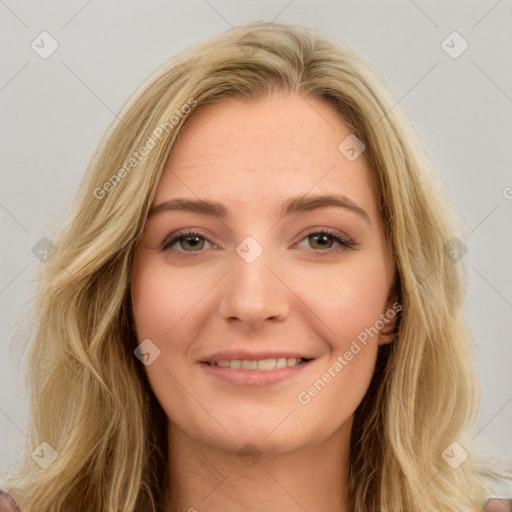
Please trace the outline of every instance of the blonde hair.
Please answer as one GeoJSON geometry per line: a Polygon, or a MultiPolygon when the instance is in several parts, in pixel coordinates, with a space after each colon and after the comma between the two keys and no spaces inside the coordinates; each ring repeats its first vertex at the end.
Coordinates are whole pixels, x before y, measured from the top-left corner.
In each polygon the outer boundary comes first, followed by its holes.
{"type": "Polygon", "coordinates": [[[167,496],[167,420],[133,351],[137,346],[130,305],[130,273],[132,256],[139,241],[165,162],[184,124],[201,110],[230,96],[254,100],[278,91],[322,100],[335,107],[366,147],[365,154],[397,275],[395,290],[402,309],[394,342],[380,349],[372,384],[355,414],[349,460],[350,488],[355,512],[446,511],[476,510],[485,493],[479,475],[482,467],[463,434],[477,411],[478,391],[470,337],[460,312],[465,293],[463,268],[449,256],[455,242],[456,223],[413,132],[381,77],[345,46],[304,27],[258,22],[232,29],[183,51],[124,106],[119,119],[109,128],[87,170],[71,212],[55,240],[57,250],[41,270],[29,359],[31,402],[29,440],[25,460],[6,488],[18,499],[24,512],[46,512],[57,510],[124,512],[159,510],[167,496]],[[59,457],[44,470],[29,455],[43,441],[54,447],[59,457]],[[470,454],[461,466],[453,470],[441,455],[455,441],[470,454]]]}

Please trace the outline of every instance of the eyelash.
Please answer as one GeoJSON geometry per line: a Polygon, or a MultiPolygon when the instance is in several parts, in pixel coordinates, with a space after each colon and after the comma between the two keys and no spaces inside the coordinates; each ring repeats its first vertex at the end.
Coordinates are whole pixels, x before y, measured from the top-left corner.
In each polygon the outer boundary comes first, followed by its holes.
{"type": "MultiPolygon", "coordinates": [[[[333,238],[335,242],[339,242],[339,246],[331,248],[315,250],[321,254],[325,254],[342,251],[346,248],[352,249],[356,244],[352,242],[337,232],[327,228],[323,228],[318,230],[313,230],[306,234],[301,241],[314,235],[327,235],[333,238]]],[[[169,250],[176,242],[191,237],[198,237],[212,243],[205,235],[197,231],[189,230],[184,230],[173,234],[172,234],[165,238],[161,245],[161,250],[164,251],[169,250]]],[[[204,252],[203,250],[191,251],[184,251],[182,250],[177,252],[189,253],[190,254],[204,252]]]]}

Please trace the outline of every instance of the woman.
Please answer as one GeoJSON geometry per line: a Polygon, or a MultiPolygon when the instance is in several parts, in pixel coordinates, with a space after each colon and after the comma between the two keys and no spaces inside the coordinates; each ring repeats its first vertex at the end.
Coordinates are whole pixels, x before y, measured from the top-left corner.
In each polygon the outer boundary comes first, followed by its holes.
{"type": "MultiPolygon", "coordinates": [[[[278,24],[255,23],[227,31],[182,53],[127,106],[93,158],[70,216],[40,279],[38,317],[31,350],[32,408],[31,446],[26,462],[4,487],[16,498],[23,512],[59,510],[92,511],[312,510],[327,511],[480,511],[489,493],[488,482],[499,476],[473,453],[465,432],[477,410],[477,387],[469,334],[460,313],[464,290],[458,239],[445,197],[432,181],[424,156],[381,79],[347,48],[308,29],[278,24]]],[[[484,507],[508,506],[505,498],[484,507]]]]}

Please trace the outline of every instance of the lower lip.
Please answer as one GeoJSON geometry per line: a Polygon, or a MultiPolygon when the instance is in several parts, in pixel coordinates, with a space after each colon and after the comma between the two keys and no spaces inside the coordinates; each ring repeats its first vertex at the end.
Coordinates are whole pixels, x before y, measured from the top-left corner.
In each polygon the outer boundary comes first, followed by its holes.
{"type": "Polygon", "coordinates": [[[204,370],[209,374],[225,381],[241,386],[261,387],[271,385],[300,374],[306,368],[310,366],[313,360],[291,367],[287,367],[271,370],[248,370],[242,369],[221,367],[216,365],[212,365],[202,362],[200,363],[204,370]]]}

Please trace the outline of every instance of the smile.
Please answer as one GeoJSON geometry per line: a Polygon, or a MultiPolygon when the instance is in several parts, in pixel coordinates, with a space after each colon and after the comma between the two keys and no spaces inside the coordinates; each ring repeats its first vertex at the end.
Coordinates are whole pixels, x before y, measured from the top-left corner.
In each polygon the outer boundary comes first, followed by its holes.
{"type": "Polygon", "coordinates": [[[274,357],[276,358],[254,359],[217,359],[213,361],[209,359],[201,362],[200,366],[205,373],[209,376],[239,387],[266,387],[297,376],[305,371],[313,364],[314,359],[298,357],[274,357]]]}
{"type": "Polygon", "coordinates": [[[288,358],[282,357],[280,358],[272,358],[257,360],[242,360],[236,359],[232,360],[206,361],[207,364],[220,367],[247,370],[273,370],[288,367],[293,367],[307,362],[311,359],[299,358],[288,358]]]}

